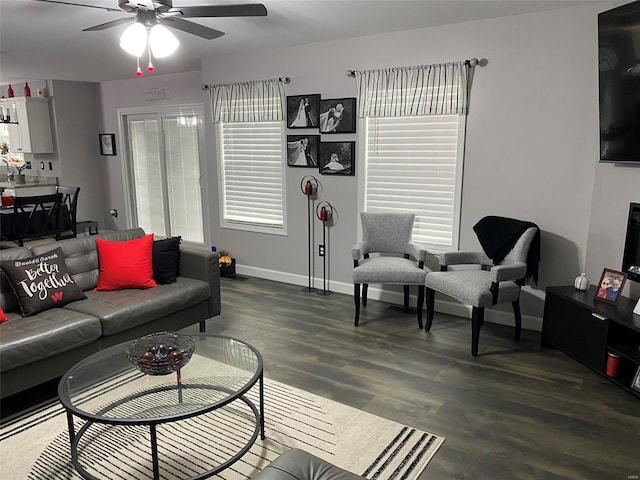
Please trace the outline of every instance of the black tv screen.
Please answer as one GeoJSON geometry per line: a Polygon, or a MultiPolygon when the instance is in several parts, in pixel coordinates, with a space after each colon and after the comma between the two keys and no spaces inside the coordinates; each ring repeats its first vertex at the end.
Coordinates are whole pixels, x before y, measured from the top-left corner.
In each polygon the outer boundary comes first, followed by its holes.
{"type": "Polygon", "coordinates": [[[640,283],[640,203],[631,203],[629,213],[623,258],[622,271],[627,274],[629,279],[640,283]]]}
{"type": "Polygon", "coordinates": [[[628,163],[636,162],[640,165],[640,1],[633,2],[598,14],[599,68],[600,155],[600,161],[605,162],[628,163]]]}

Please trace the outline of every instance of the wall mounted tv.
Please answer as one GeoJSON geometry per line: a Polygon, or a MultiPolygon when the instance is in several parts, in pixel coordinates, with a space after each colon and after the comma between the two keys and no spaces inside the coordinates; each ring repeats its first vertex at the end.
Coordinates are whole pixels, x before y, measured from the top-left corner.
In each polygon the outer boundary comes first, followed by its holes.
{"type": "Polygon", "coordinates": [[[640,203],[631,203],[630,205],[623,257],[622,271],[627,273],[629,279],[640,283],[640,203]]]}
{"type": "Polygon", "coordinates": [[[600,154],[600,162],[631,163],[640,164],[640,0],[598,14],[599,68],[600,154]]]}

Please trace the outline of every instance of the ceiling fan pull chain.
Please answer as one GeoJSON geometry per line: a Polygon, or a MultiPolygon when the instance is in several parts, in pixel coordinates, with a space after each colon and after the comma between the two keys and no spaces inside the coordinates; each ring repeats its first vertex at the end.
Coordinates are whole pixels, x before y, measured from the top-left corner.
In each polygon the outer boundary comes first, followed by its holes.
{"type": "Polygon", "coordinates": [[[148,64],[147,69],[149,72],[153,72],[154,71],[154,67],[152,63],[152,54],[150,46],[148,48],[148,64]]]}
{"type": "Polygon", "coordinates": [[[136,56],[137,64],[136,77],[142,77],[143,74],[141,68],[140,70],[140,65],[139,61],[140,57],[136,56]]]}

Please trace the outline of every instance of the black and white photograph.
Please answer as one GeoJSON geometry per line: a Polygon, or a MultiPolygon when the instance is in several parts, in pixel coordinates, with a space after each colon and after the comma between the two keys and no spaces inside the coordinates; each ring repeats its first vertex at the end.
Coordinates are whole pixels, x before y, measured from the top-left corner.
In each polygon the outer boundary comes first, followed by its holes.
{"type": "Polygon", "coordinates": [[[342,98],[340,99],[322,99],[320,102],[320,111],[319,128],[321,133],[356,133],[356,98],[342,98]]]}
{"type": "Polygon", "coordinates": [[[287,128],[293,129],[296,128],[319,128],[320,94],[306,94],[308,95],[287,96],[287,128]]]}
{"type": "Polygon", "coordinates": [[[325,175],[354,175],[355,171],[355,141],[348,141],[344,142],[321,142],[319,148],[319,161],[318,165],[319,173],[325,175]]]}
{"type": "Polygon", "coordinates": [[[101,155],[112,156],[116,155],[115,138],[115,134],[99,134],[100,145],[100,149],[101,155]]]}
{"type": "Polygon", "coordinates": [[[318,155],[319,135],[298,135],[300,136],[289,135],[287,138],[287,165],[293,167],[317,167],[318,163],[318,155]]]}

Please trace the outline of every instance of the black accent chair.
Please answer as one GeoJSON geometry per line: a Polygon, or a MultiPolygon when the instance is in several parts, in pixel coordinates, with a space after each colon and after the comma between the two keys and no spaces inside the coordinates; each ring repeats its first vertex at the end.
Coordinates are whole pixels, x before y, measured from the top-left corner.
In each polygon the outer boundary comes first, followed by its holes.
{"type": "Polygon", "coordinates": [[[81,187],[60,186],[56,186],[56,192],[62,195],[62,200],[60,212],[60,228],[58,234],[57,239],[75,238],[77,235],[77,213],[78,195],[81,187]]]}
{"type": "Polygon", "coordinates": [[[13,216],[12,220],[13,228],[10,241],[3,241],[1,245],[4,248],[20,247],[24,246],[30,248],[37,245],[55,242],[59,232],[60,219],[59,217],[62,197],[60,193],[47,195],[15,197],[13,201],[13,216]]]}

